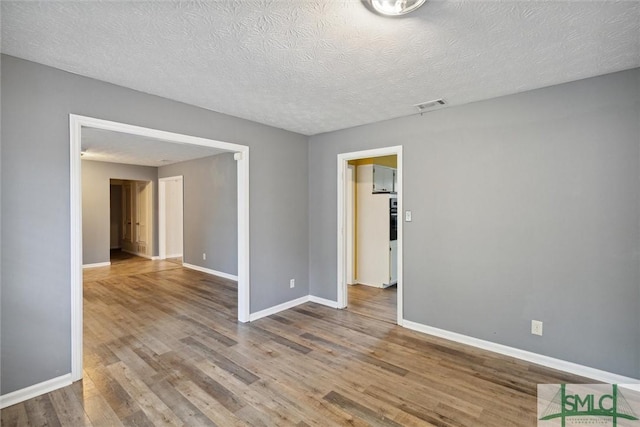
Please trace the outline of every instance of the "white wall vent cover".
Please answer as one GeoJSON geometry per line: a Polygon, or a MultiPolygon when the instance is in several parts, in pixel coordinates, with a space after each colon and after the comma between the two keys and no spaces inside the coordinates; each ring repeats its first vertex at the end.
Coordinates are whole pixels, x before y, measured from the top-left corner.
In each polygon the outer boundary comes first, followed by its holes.
{"type": "Polygon", "coordinates": [[[445,105],[446,103],[442,98],[430,101],[428,101],[423,103],[417,104],[415,106],[418,110],[420,113],[445,105]]]}

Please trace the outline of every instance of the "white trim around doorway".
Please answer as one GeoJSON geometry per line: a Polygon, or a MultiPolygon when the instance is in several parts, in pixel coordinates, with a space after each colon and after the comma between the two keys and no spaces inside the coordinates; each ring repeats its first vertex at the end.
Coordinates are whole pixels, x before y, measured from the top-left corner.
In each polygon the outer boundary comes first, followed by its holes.
{"type": "Polygon", "coordinates": [[[159,183],[158,192],[158,218],[159,226],[158,230],[159,242],[159,250],[158,259],[163,260],[167,258],[174,258],[183,256],[183,254],[167,254],[166,247],[167,232],[166,227],[167,208],[166,203],[166,183],[169,181],[180,181],[180,185],[183,186],[183,175],[168,177],[158,179],[159,183]]]}
{"type": "Polygon", "coordinates": [[[70,193],[71,295],[71,380],[76,381],[82,379],[83,325],[82,253],[82,211],[81,172],[81,148],[82,128],[87,127],[125,133],[159,139],[179,144],[204,146],[234,152],[234,157],[237,162],[238,194],[238,321],[248,323],[250,314],[249,205],[249,147],[231,143],[169,132],[78,115],[70,114],[70,193]]]}
{"type": "MultiPolygon", "coordinates": [[[[348,183],[346,179],[349,160],[393,155],[397,155],[397,190],[398,212],[403,212],[402,152],[403,146],[392,146],[388,147],[354,152],[338,154],[337,159],[337,240],[338,244],[337,251],[338,258],[337,263],[337,308],[346,308],[348,299],[347,293],[348,291],[346,273],[347,240],[345,236],[347,219],[346,215],[347,205],[346,197],[348,183]]],[[[397,324],[403,326],[403,220],[398,220],[398,259],[397,282],[397,324]]]]}

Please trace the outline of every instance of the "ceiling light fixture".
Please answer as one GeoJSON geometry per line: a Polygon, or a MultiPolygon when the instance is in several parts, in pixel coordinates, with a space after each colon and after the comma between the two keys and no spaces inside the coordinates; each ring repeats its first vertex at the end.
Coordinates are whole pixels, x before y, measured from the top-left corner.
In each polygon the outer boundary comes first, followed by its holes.
{"type": "Polygon", "coordinates": [[[386,16],[400,16],[411,12],[417,9],[424,4],[426,0],[361,0],[368,8],[376,13],[386,16]]]}

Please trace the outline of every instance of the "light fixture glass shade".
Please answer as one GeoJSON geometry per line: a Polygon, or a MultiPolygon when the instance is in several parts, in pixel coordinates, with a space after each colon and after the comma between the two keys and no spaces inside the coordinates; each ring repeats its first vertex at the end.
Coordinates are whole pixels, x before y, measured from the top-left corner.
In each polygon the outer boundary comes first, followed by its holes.
{"type": "Polygon", "coordinates": [[[394,16],[403,15],[413,11],[420,7],[427,0],[363,0],[375,11],[378,13],[389,16],[394,16]]]}

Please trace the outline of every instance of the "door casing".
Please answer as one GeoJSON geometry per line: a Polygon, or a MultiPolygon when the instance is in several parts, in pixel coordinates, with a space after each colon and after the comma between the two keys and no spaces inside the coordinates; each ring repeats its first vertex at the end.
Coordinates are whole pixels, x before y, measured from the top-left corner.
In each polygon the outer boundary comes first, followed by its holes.
{"type": "MultiPolygon", "coordinates": [[[[167,182],[179,181],[179,185],[183,191],[183,183],[184,177],[181,175],[171,177],[159,178],[158,183],[159,183],[158,192],[159,205],[158,214],[159,230],[158,234],[159,238],[159,259],[165,259],[169,256],[174,256],[178,254],[167,254],[167,196],[167,182]]],[[[181,226],[184,224],[184,216],[182,216],[183,220],[181,226]]],[[[182,205],[179,209],[183,209],[182,205]]],[[[184,197],[183,192],[182,197],[184,197]]]]}
{"type": "MultiPolygon", "coordinates": [[[[338,154],[337,159],[337,255],[337,302],[338,308],[346,308],[348,300],[347,273],[347,255],[348,251],[347,246],[348,239],[346,238],[347,228],[347,198],[349,181],[347,170],[349,161],[365,158],[397,155],[397,190],[398,210],[399,214],[403,212],[403,195],[402,146],[391,146],[389,147],[338,154]]],[[[398,235],[397,242],[398,246],[397,257],[398,262],[397,279],[397,324],[403,326],[403,231],[403,222],[398,220],[398,235]]]]}

